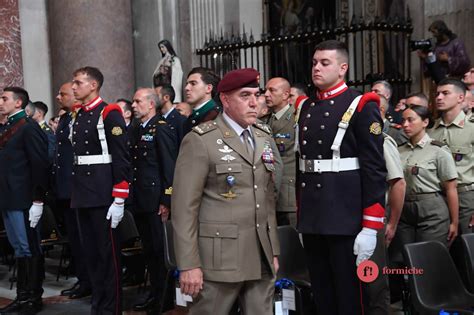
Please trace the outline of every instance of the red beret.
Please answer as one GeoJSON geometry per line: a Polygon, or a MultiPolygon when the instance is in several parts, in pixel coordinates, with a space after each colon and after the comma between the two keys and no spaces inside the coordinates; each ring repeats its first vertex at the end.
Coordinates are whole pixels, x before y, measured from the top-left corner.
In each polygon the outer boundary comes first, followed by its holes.
{"type": "Polygon", "coordinates": [[[245,68],[243,69],[239,69],[231,71],[225,74],[225,75],[219,83],[217,87],[217,92],[226,92],[231,91],[245,87],[259,87],[260,73],[256,70],[252,68],[245,68]]]}

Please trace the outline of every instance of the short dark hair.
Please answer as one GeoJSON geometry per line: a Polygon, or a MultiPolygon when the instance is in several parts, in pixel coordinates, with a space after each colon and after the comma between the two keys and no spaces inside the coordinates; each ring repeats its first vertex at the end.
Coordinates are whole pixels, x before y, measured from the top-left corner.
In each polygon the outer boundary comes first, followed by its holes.
{"type": "Polygon", "coordinates": [[[166,96],[165,95],[169,96],[171,104],[172,102],[173,104],[175,97],[175,91],[173,87],[171,85],[167,84],[165,84],[157,86],[162,88],[161,89],[160,92],[162,96],[166,96]]]}
{"type": "Polygon", "coordinates": [[[89,66],[85,66],[76,70],[73,72],[73,76],[75,76],[79,74],[85,74],[94,80],[97,81],[99,90],[102,86],[104,81],[104,77],[100,70],[97,68],[89,66]]]}
{"type": "Polygon", "coordinates": [[[189,73],[187,77],[188,78],[193,74],[200,74],[201,76],[201,80],[206,84],[211,84],[213,88],[212,89],[211,96],[214,98],[217,93],[217,86],[220,81],[220,77],[214,72],[211,69],[202,67],[194,67],[189,73]]]}
{"type": "Polygon", "coordinates": [[[291,88],[294,88],[300,91],[300,93],[307,95],[308,95],[307,89],[307,85],[303,83],[298,82],[291,84],[291,88]]]}
{"type": "Polygon", "coordinates": [[[461,93],[465,94],[465,92],[467,89],[467,87],[465,83],[457,79],[449,78],[444,78],[446,79],[442,79],[437,85],[437,86],[452,85],[461,93]]]}
{"type": "Polygon", "coordinates": [[[29,102],[30,101],[28,92],[24,89],[20,87],[12,86],[8,86],[10,87],[6,87],[2,90],[5,92],[12,92],[13,94],[13,99],[16,100],[21,99],[22,103],[21,104],[22,109],[24,109],[29,102]]]}
{"type": "Polygon", "coordinates": [[[403,110],[405,111],[409,109],[413,110],[422,120],[428,119],[428,124],[427,128],[431,128],[432,127],[434,123],[433,119],[432,114],[429,108],[425,106],[417,105],[409,105],[403,110]]]}
{"type": "Polygon", "coordinates": [[[347,63],[349,59],[349,55],[348,50],[346,44],[340,41],[334,40],[327,40],[317,44],[314,50],[314,52],[318,51],[329,50],[336,50],[342,57],[346,63],[347,63]]]}
{"type": "Polygon", "coordinates": [[[116,100],[116,103],[120,102],[124,102],[125,104],[125,110],[132,112],[132,102],[129,100],[122,98],[120,98],[116,100]]]}
{"type": "Polygon", "coordinates": [[[33,106],[34,106],[36,110],[40,111],[44,114],[42,115],[46,115],[48,111],[48,107],[45,103],[40,101],[35,101],[37,102],[33,102],[33,106]]]}
{"type": "MultiPolygon", "coordinates": [[[[421,99],[427,103],[428,105],[429,101],[429,100],[425,94],[421,92],[416,92],[408,94],[405,98],[406,99],[413,97],[417,97],[421,99]]],[[[419,105],[418,103],[417,105],[419,105]]]]}

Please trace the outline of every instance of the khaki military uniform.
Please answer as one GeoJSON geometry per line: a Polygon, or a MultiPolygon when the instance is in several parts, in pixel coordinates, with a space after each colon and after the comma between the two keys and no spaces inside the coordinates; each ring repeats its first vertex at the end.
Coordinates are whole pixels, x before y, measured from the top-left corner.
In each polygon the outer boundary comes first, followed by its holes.
{"type": "Polygon", "coordinates": [[[474,214],[474,157],[473,153],[474,137],[474,117],[467,116],[462,110],[450,125],[446,125],[441,117],[436,121],[434,127],[429,130],[430,137],[447,144],[453,156],[458,174],[459,221],[459,234],[470,233],[471,231],[469,224],[472,214],[474,214]]]}
{"type": "Polygon", "coordinates": [[[254,156],[249,156],[241,139],[220,114],[216,120],[204,123],[194,128],[183,140],[176,165],[173,185],[180,188],[174,191],[172,197],[172,216],[175,250],[178,267],[181,271],[200,267],[205,275],[203,289],[191,310],[191,314],[226,314],[238,295],[244,302],[245,314],[271,314],[271,301],[275,276],[273,261],[273,257],[279,255],[279,245],[276,228],[274,183],[273,178],[275,168],[271,146],[272,140],[268,126],[259,124],[250,127],[254,145],[254,156]]]}
{"type": "Polygon", "coordinates": [[[296,226],[296,206],[295,183],[296,171],[295,140],[295,111],[294,107],[290,105],[287,109],[283,109],[279,112],[271,115],[268,120],[268,125],[271,127],[274,139],[283,162],[283,173],[281,186],[277,202],[277,219],[278,225],[288,225],[296,226]]]}
{"type": "Polygon", "coordinates": [[[457,178],[456,166],[448,148],[440,143],[434,141],[426,134],[418,144],[414,146],[409,142],[399,148],[406,184],[406,192],[405,203],[395,237],[389,249],[394,261],[401,261],[401,251],[404,245],[409,243],[432,240],[438,240],[446,245],[450,221],[449,209],[441,193],[443,189],[443,182],[457,178]]]}

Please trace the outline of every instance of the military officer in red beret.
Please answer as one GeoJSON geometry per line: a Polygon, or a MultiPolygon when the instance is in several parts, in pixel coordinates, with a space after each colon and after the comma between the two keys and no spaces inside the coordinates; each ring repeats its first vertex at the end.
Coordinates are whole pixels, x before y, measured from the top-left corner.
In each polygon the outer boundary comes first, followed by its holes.
{"type": "Polygon", "coordinates": [[[318,314],[362,314],[361,286],[355,270],[361,262],[370,258],[375,248],[377,231],[383,227],[386,171],[383,153],[382,121],[377,104],[379,98],[373,92],[360,98],[358,92],[348,88],[344,81],[344,77],[348,69],[348,53],[344,44],[333,39],[317,44],[312,61],[312,80],[317,89],[317,97],[308,99],[304,104],[299,117],[299,153],[297,183],[299,207],[298,230],[302,233],[309,266],[312,286],[318,314]]]}
{"type": "Polygon", "coordinates": [[[242,69],[232,71],[225,75],[218,86],[224,111],[214,120],[196,126],[183,140],[176,165],[173,186],[178,188],[172,194],[172,218],[176,258],[180,274],[181,292],[194,296],[194,303],[189,314],[227,314],[238,297],[244,314],[273,314],[272,303],[275,276],[278,269],[279,244],[276,231],[274,179],[275,166],[271,132],[267,126],[256,122],[257,116],[257,98],[259,94],[259,73],[253,69],[242,69]]]}

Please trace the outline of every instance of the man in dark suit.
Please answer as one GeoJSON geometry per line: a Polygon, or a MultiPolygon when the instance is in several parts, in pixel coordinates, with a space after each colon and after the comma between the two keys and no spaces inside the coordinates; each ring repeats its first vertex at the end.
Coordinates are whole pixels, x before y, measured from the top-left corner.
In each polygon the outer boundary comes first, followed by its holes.
{"type": "Polygon", "coordinates": [[[22,312],[34,315],[42,309],[42,282],[44,275],[44,270],[42,252],[40,246],[39,232],[36,227],[42,215],[45,193],[47,188],[48,168],[47,138],[37,123],[26,116],[24,109],[29,99],[28,93],[24,89],[17,87],[5,87],[1,96],[0,113],[8,116],[8,123],[6,128],[0,135],[0,207],[8,239],[13,248],[17,263],[17,295],[14,301],[5,307],[0,309],[0,313],[22,312]]]}
{"type": "Polygon", "coordinates": [[[173,103],[175,96],[175,91],[171,85],[162,85],[156,87],[155,91],[158,96],[160,103],[160,111],[163,116],[168,124],[176,131],[178,144],[178,149],[184,136],[184,125],[187,118],[179,113],[176,109],[176,107],[173,103]]]}
{"type": "Polygon", "coordinates": [[[171,199],[173,175],[177,155],[176,134],[156,112],[156,106],[159,101],[158,96],[152,88],[144,88],[136,91],[132,105],[135,117],[140,121],[140,125],[135,127],[132,140],[131,153],[134,173],[132,185],[134,206],[133,210],[135,221],[141,237],[144,250],[144,254],[150,275],[151,291],[145,301],[134,305],[134,311],[156,310],[157,313],[161,305],[169,306],[159,299],[165,287],[166,269],[164,265],[164,259],[163,222],[168,220],[171,203],[171,199]]]}
{"type": "Polygon", "coordinates": [[[201,123],[215,119],[221,110],[221,107],[217,105],[213,99],[217,93],[217,86],[220,80],[220,79],[212,70],[201,67],[197,67],[192,69],[188,75],[185,87],[185,94],[186,102],[192,106],[193,110],[192,114],[188,118],[184,127],[184,135],[191,131],[193,127],[197,126],[201,123]]]}
{"type": "Polygon", "coordinates": [[[74,108],[75,99],[73,93],[71,82],[67,82],[61,86],[56,97],[57,102],[61,109],[66,112],[60,117],[57,129],[56,136],[56,149],[53,167],[53,184],[56,197],[56,208],[57,212],[62,214],[67,233],[71,251],[75,274],[78,280],[72,288],[61,291],[61,295],[68,296],[72,299],[81,298],[91,294],[91,286],[90,279],[85,259],[85,251],[80,241],[77,214],[77,209],[70,208],[71,198],[71,184],[72,178],[73,156],[72,144],[69,138],[70,132],[70,124],[72,124],[73,117],[75,117],[77,108],[74,108]]]}

